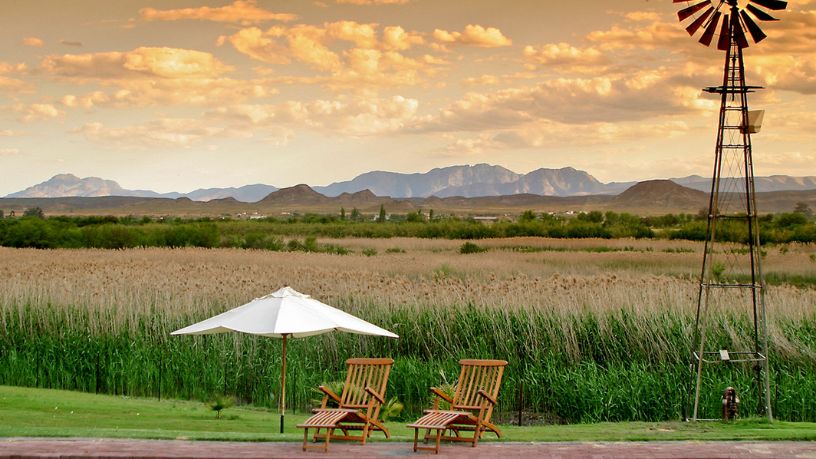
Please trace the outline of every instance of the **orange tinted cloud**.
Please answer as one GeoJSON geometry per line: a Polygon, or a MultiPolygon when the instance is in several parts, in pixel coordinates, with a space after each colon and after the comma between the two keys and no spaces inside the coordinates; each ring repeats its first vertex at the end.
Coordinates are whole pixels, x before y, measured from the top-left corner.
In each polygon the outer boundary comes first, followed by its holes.
{"type": "Polygon", "coordinates": [[[41,47],[45,44],[44,43],[40,38],[34,37],[27,37],[22,40],[22,44],[26,46],[33,47],[41,47]]]}
{"type": "Polygon", "coordinates": [[[487,48],[509,46],[512,44],[512,40],[505,36],[498,28],[490,27],[486,28],[480,25],[469,24],[465,28],[463,32],[452,32],[440,29],[435,29],[432,36],[439,42],[446,44],[456,44],[469,45],[487,48]]]}
{"type": "Polygon", "coordinates": [[[400,27],[385,27],[380,37],[378,25],[359,23],[352,21],[337,21],[318,25],[300,24],[289,28],[276,26],[264,31],[256,27],[243,29],[228,37],[220,37],[219,43],[229,42],[237,50],[256,60],[272,64],[286,64],[293,61],[305,64],[323,75],[311,79],[312,83],[322,84],[334,88],[377,86],[413,85],[422,82],[426,76],[434,74],[436,67],[446,62],[429,55],[411,56],[401,53],[424,41],[417,32],[408,32],[400,27]]]}
{"type": "Polygon", "coordinates": [[[266,128],[274,126],[295,129],[307,128],[330,133],[334,135],[359,137],[385,134],[402,131],[416,120],[419,104],[418,100],[399,96],[386,98],[370,97],[342,97],[332,100],[320,99],[306,102],[290,101],[275,105],[234,105],[215,109],[207,113],[209,117],[236,123],[249,123],[255,126],[266,128]]]}
{"type": "Polygon", "coordinates": [[[216,77],[232,69],[228,66],[222,63],[210,53],[176,48],[153,48],[141,47],[128,52],[110,52],[79,54],[68,54],[60,56],[49,56],[42,61],[41,69],[56,76],[90,79],[128,78],[207,78],[216,77]]]}
{"type": "Polygon", "coordinates": [[[20,106],[14,107],[23,114],[19,117],[19,121],[26,122],[31,122],[55,118],[63,115],[64,113],[52,104],[38,103],[27,106],[20,106]]]}
{"type": "Polygon", "coordinates": [[[562,42],[557,44],[547,44],[539,46],[526,46],[523,51],[524,59],[532,64],[549,65],[561,65],[565,64],[580,65],[592,64],[598,62],[602,56],[601,52],[596,49],[591,47],[585,48],[577,48],[566,43],[562,42]]]}
{"type": "Polygon", "coordinates": [[[336,3],[341,4],[364,5],[374,5],[397,4],[407,4],[412,0],[336,0],[336,3]]]}
{"type": "Polygon", "coordinates": [[[124,149],[179,148],[187,149],[214,138],[249,137],[251,133],[244,131],[234,131],[228,128],[219,126],[213,126],[198,119],[160,119],[144,123],[129,126],[113,128],[98,122],[88,123],[73,132],[82,135],[89,141],[124,149]]]}
{"type": "Polygon", "coordinates": [[[25,64],[11,64],[0,61],[0,91],[17,91],[30,89],[30,85],[24,81],[10,76],[4,76],[7,75],[22,74],[26,72],[27,68],[25,64]]]}
{"type": "Polygon", "coordinates": [[[285,22],[295,20],[297,15],[285,13],[277,13],[257,7],[255,0],[237,0],[230,5],[219,7],[206,7],[160,10],[153,8],[144,8],[139,11],[142,18],[149,21],[157,20],[166,21],[189,20],[197,20],[232,23],[247,25],[271,21],[278,21],[285,22]]]}

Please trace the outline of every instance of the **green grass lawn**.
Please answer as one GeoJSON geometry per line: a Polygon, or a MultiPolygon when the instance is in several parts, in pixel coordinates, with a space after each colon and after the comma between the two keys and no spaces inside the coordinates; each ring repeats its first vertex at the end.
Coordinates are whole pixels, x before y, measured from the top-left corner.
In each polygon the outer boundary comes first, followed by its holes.
{"type": "MultiPolygon", "coordinates": [[[[250,441],[301,441],[303,432],[294,426],[307,416],[301,413],[286,414],[285,434],[279,434],[279,414],[274,410],[236,406],[224,410],[219,420],[206,404],[194,402],[100,395],[66,391],[0,386],[0,437],[92,437],[250,441]]],[[[681,422],[646,423],[637,422],[525,427],[502,426],[505,441],[624,441],[675,440],[816,440],[816,423],[767,422],[759,420],[742,420],[734,423],[702,422],[693,424],[681,422]]],[[[387,421],[394,440],[405,441],[412,439],[413,431],[404,426],[413,419],[387,421]]],[[[376,442],[384,437],[376,432],[372,437],[376,442]]],[[[484,440],[493,441],[493,435],[487,433],[484,440]]]]}

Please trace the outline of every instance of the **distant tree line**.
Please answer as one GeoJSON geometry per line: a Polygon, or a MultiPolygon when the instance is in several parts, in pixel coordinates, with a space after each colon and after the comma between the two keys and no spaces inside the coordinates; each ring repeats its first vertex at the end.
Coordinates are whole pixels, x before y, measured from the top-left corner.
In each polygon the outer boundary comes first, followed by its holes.
{"type": "MultiPolygon", "coordinates": [[[[117,249],[137,247],[228,247],[253,249],[315,251],[343,253],[343,247],[317,244],[316,238],[380,238],[403,237],[458,239],[477,239],[532,236],[559,238],[655,238],[701,240],[706,239],[707,219],[704,214],[667,214],[662,216],[642,217],[626,213],[592,211],[573,215],[540,214],[527,210],[514,220],[486,222],[450,216],[435,216],[432,210],[427,215],[420,211],[403,214],[386,214],[384,207],[374,218],[365,218],[354,208],[348,216],[344,208],[338,215],[320,214],[292,215],[281,218],[272,217],[254,220],[157,218],[143,217],[88,216],[76,217],[46,217],[40,208],[33,208],[14,218],[0,214],[0,245],[11,247],[57,248],[96,248],[117,249]]],[[[763,215],[760,219],[760,235],[763,243],[816,242],[816,223],[808,206],[798,206],[795,212],[763,215]]],[[[721,240],[744,243],[746,236],[744,226],[722,222],[717,230],[721,240]]]]}

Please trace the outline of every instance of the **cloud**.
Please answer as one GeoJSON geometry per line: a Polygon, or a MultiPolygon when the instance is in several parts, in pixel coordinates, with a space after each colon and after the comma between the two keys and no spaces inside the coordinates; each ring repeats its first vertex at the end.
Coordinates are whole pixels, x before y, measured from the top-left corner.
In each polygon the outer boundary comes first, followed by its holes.
{"type": "Polygon", "coordinates": [[[50,74],[63,77],[95,80],[102,79],[131,78],[214,78],[232,70],[232,68],[222,63],[210,53],[192,50],[165,47],[159,48],[140,47],[128,52],[106,52],[83,54],[68,54],[60,56],[48,56],[41,62],[40,69],[50,74]]]}
{"type": "Polygon", "coordinates": [[[338,4],[364,5],[400,5],[409,3],[412,0],[334,0],[338,4]]]}
{"type": "MultiPolygon", "coordinates": [[[[595,64],[602,60],[602,53],[598,50],[592,47],[584,48],[577,48],[567,43],[562,42],[555,44],[547,44],[536,47],[529,45],[524,47],[523,54],[525,61],[535,66],[540,65],[554,66],[565,65],[581,65],[585,66],[595,64]]],[[[597,68],[592,69],[597,72],[597,68]]]]}
{"type": "Polygon", "coordinates": [[[586,36],[587,40],[596,44],[601,50],[630,49],[651,50],[659,47],[672,49],[681,44],[693,45],[684,29],[675,22],[660,21],[658,16],[650,13],[631,13],[626,16],[627,22],[622,25],[613,25],[609,30],[593,31],[586,36]]]}
{"type": "Polygon", "coordinates": [[[124,149],[177,148],[187,149],[214,138],[243,137],[252,136],[251,132],[233,130],[219,126],[213,126],[198,119],[159,119],[145,123],[122,127],[109,127],[99,122],[87,123],[72,133],[83,135],[90,142],[107,145],[112,147],[124,149]]]}
{"type": "Polygon", "coordinates": [[[28,123],[31,122],[45,120],[55,118],[64,115],[64,112],[60,110],[54,105],[45,103],[37,103],[27,106],[19,105],[15,106],[15,110],[23,114],[19,117],[19,121],[28,123]]]}
{"type": "Polygon", "coordinates": [[[19,149],[15,148],[0,148],[0,156],[11,156],[16,155],[19,153],[19,149]]]}
{"type": "Polygon", "coordinates": [[[66,40],[62,39],[64,40],[60,40],[60,44],[67,46],[74,47],[82,47],[83,43],[78,41],[74,41],[66,40]]]}
{"type": "Polygon", "coordinates": [[[42,47],[44,44],[43,40],[39,38],[35,37],[27,37],[22,40],[22,44],[26,46],[33,47],[42,47]]]}
{"type": "Polygon", "coordinates": [[[433,36],[436,41],[445,44],[454,44],[469,45],[488,48],[508,46],[512,45],[512,40],[505,36],[498,28],[490,27],[486,28],[480,25],[469,24],[465,28],[463,32],[452,32],[441,29],[434,29],[433,36]]]}
{"type": "Polygon", "coordinates": [[[414,46],[424,44],[425,40],[420,34],[416,33],[406,32],[401,26],[386,26],[383,31],[383,43],[385,48],[400,51],[409,49],[414,46]]]}
{"type": "Polygon", "coordinates": [[[30,90],[31,88],[29,84],[24,81],[7,75],[18,75],[25,74],[28,69],[26,65],[21,63],[19,64],[12,64],[0,61],[0,91],[17,91],[30,90]]]}
{"type": "Polygon", "coordinates": [[[161,10],[153,8],[144,8],[139,11],[141,18],[150,21],[163,21],[196,20],[232,23],[248,25],[271,21],[287,22],[297,19],[297,15],[286,13],[277,13],[258,7],[255,0],[236,0],[232,4],[221,7],[204,7],[161,10]]]}
{"type": "Polygon", "coordinates": [[[45,57],[40,66],[40,71],[61,79],[80,84],[97,83],[115,89],[111,90],[98,89],[84,94],[78,93],[66,93],[61,100],[62,106],[87,109],[97,106],[130,107],[136,106],[190,104],[201,105],[214,105],[239,102],[248,98],[262,98],[278,93],[267,79],[233,79],[223,75],[234,70],[209,53],[177,48],[138,48],[127,52],[108,52],[45,57]]]}
{"type": "Polygon", "coordinates": [[[211,79],[126,80],[112,80],[105,83],[115,87],[110,91],[94,91],[83,94],[65,94],[60,101],[64,107],[91,109],[95,107],[106,107],[126,108],[161,105],[192,105],[213,106],[240,102],[247,99],[258,99],[268,97],[278,92],[265,80],[239,80],[228,78],[211,79]]]}
{"type": "Polygon", "coordinates": [[[366,87],[385,86],[416,85],[437,72],[437,67],[446,63],[442,60],[429,55],[411,56],[402,52],[425,42],[421,35],[395,26],[384,27],[381,38],[378,25],[346,21],[338,21],[315,25],[300,24],[288,28],[277,26],[263,31],[256,27],[242,29],[230,36],[220,38],[219,43],[229,42],[236,50],[256,60],[271,64],[301,63],[318,72],[321,76],[309,77],[310,84],[322,84],[333,89],[348,89],[361,90],[366,87]]]}
{"type": "Polygon", "coordinates": [[[291,101],[274,105],[256,105],[248,104],[223,107],[212,110],[207,114],[208,118],[218,119],[233,125],[247,125],[293,129],[308,129],[320,131],[339,136],[363,137],[399,133],[416,120],[419,104],[418,100],[397,96],[388,98],[342,97],[334,100],[320,99],[307,102],[291,101]]]}
{"type": "Polygon", "coordinates": [[[17,135],[18,134],[14,131],[7,129],[0,129],[0,137],[9,137],[17,135]]]}
{"type": "Polygon", "coordinates": [[[642,71],[625,77],[561,78],[548,79],[532,87],[510,88],[488,93],[470,93],[422,122],[416,128],[420,130],[461,131],[488,130],[516,126],[536,120],[546,120],[569,124],[582,124],[612,120],[619,121],[637,120],[688,112],[707,107],[697,105],[701,90],[674,84],[669,71],[642,71]]]}

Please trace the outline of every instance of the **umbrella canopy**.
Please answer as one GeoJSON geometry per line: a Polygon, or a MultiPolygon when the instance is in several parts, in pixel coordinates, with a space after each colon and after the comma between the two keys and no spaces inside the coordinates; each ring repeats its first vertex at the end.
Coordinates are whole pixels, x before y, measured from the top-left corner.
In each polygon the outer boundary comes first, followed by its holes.
{"type": "Polygon", "coordinates": [[[191,334],[213,334],[233,331],[270,337],[281,337],[286,336],[298,338],[320,334],[336,330],[360,334],[398,338],[398,335],[374,325],[345,312],[320,302],[289,287],[284,287],[275,292],[223,313],[171,333],[172,335],[191,334]]]}
{"type": "Polygon", "coordinates": [[[275,292],[205,320],[172,332],[171,335],[194,335],[236,332],[272,337],[279,337],[283,339],[281,388],[281,432],[283,432],[283,418],[285,410],[284,390],[285,382],[286,350],[286,341],[288,337],[307,337],[336,330],[359,334],[399,338],[396,334],[318,301],[289,287],[284,287],[275,292]]]}

